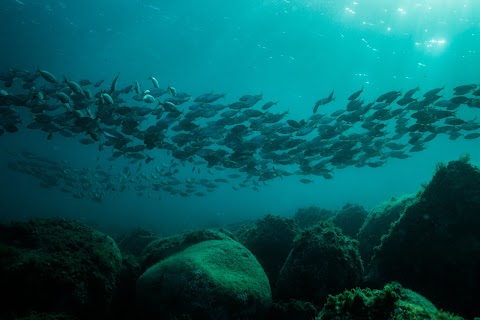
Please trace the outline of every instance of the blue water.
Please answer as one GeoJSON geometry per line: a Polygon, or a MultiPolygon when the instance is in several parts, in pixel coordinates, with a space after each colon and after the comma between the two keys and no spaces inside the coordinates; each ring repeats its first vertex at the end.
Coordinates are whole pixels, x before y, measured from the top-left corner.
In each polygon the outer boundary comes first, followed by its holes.
{"type": "MultiPolygon", "coordinates": [[[[367,102],[390,90],[406,90],[419,86],[423,92],[443,85],[450,90],[457,85],[478,83],[480,66],[480,3],[476,1],[320,1],[261,1],[257,0],[227,1],[214,0],[204,1],[105,0],[59,1],[3,0],[0,9],[0,71],[13,67],[34,70],[40,65],[60,78],[97,80],[104,79],[108,84],[120,71],[119,88],[138,80],[146,87],[149,76],[156,76],[162,88],[171,85],[194,96],[211,91],[226,93],[225,102],[235,102],[241,95],[262,93],[266,100],[279,101],[276,111],[289,111],[289,118],[300,119],[310,117],[314,102],[335,90],[336,100],[320,111],[326,114],[344,108],[349,95],[364,86],[364,97],[367,102]]],[[[298,176],[275,179],[258,191],[247,189],[233,190],[229,184],[204,197],[186,198],[167,194],[139,197],[133,192],[110,195],[100,204],[87,200],[78,200],[55,189],[41,189],[34,178],[6,170],[6,157],[2,154],[0,172],[1,217],[25,219],[33,216],[56,215],[80,218],[91,223],[116,228],[147,226],[167,233],[206,224],[216,225],[258,217],[268,213],[291,216],[297,208],[313,205],[335,210],[348,202],[355,202],[370,208],[391,197],[418,191],[422,182],[428,182],[437,162],[457,159],[461,153],[470,152],[473,164],[479,164],[478,140],[450,140],[442,136],[427,144],[429,148],[405,160],[391,159],[381,168],[349,168],[335,171],[331,180],[313,176],[314,184],[301,184],[298,176]]],[[[22,129],[14,134],[5,134],[0,139],[0,150],[28,150],[57,161],[63,160],[75,167],[113,166],[120,171],[126,163],[107,161],[107,151],[101,154],[96,145],[85,146],[72,139],[57,136],[48,141],[44,132],[22,129]]],[[[468,121],[478,115],[479,110],[466,110],[464,106],[457,114],[468,121]]],[[[170,158],[160,151],[154,151],[155,163],[169,162],[170,158]]],[[[188,165],[180,174],[184,179],[192,174],[188,165]]]]}

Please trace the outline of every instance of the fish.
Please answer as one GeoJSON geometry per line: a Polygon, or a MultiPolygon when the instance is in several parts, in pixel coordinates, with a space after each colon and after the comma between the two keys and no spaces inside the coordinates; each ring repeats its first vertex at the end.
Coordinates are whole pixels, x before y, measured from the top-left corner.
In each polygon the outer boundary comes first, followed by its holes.
{"type": "Polygon", "coordinates": [[[313,180],[304,178],[302,179],[299,180],[299,181],[304,184],[310,184],[314,182],[313,180]]]}
{"type": "Polygon", "coordinates": [[[414,88],[409,90],[404,94],[404,98],[412,98],[413,94],[414,94],[420,90],[420,87],[418,86],[414,88]]]}
{"type": "Polygon", "coordinates": [[[361,86],[363,87],[359,90],[355,92],[348,97],[348,100],[353,101],[351,100],[356,100],[360,95],[363,92],[364,86],[361,86]]]}
{"type": "Polygon", "coordinates": [[[450,101],[451,102],[455,104],[468,104],[470,102],[470,98],[469,98],[462,96],[458,96],[451,98],[450,101]]]}
{"type": "Polygon", "coordinates": [[[247,108],[250,106],[246,103],[241,101],[237,101],[237,102],[232,103],[228,105],[229,108],[237,110],[247,108]]]}
{"type": "Polygon", "coordinates": [[[152,95],[148,94],[146,94],[145,96],[144,94],[143,101],[147,103],[151,103],[155,101],[155,99],[152,95]]]}
{"type": "Polygon", "coordinates": [[[176,89],[174,87],[168,86],[167,88],[167,92],[169,92],[172,96],[176,96],[176,89]]]}
{"type": "Polygon", "coordinates": [[[79,95],[84,95],[84,92],[81,86],[77,83],[76,82],[67,80],[67,79],[64,75],[64,81],[73,92],[79,95]]]}
{"type": "Polygon", "coordinates": [[[274,102],[269,101],[271,102],[266,102],[262,107],[261,109],[263,110],[267,110],[273,106],[278,104],[278,101],[274,102]]]}
{"type": "Polygon", "coordinates": [[[103,103],[107,105],[113,105],[114,103],[113,98],[107,93],[103,93],[102,95],[101,93],[101,97],[102,103],[103,103]]]}
{"type": "Polygon", "coordinates": [[[83,89],[83,95],[88,99],[93,99],[93,94],[89,91],[91,90],[85,89],[83,89]]]}
{"type": "Polygon", "coordinates": [[[453,88],[454,92],[453,94],[456,95],[463,95],[468,93],[476,89],[478,85],[474,84],[470,84],[468,85],[464,85],[458,86],[453,88]]]}
{"type": "Polygon", "coordinates": [[[152,81],[153,86],[158,89],[159,88],[159,84],[156,78],[152,76],[151,75],[148,79],[152,81]]]}
{"type": "Polygon", "coordinates": [[[315,114],[320,106],[323,105],[327,104],[334,100],[335,100],[334,96],[334,90],[332,90],[332,91],[327,98],[325,98],[318,100],[315,104],[313,109],[313,113],[315,114]]]}
{"type": "Polygon", "coordinates": [[[287,124],[293,128],[295,129],[299,129],[303,126],[300,123],[292,119],[288,119],[290,120],[287,120],[287,124]]]}
{"type": "Polygon", "coordinates": [[[78,81],[79,85],[83,86],[87,86],[92,84],[93,83],[89,80],[87,79],[83,79],[78,81]]]}
{"type": "Polygon", "coordinates": [[[404,94],[404,97],[403,97],[397,101],[397,104],[401,106],[405,106],[413,102],[417,101],[418,100],[411,97],[405,96],[404,94]]]}
{"type": "Polygon", "coordinates": [[[120,72],[119,72],[112,82],[110,88],[110,94],[112,94],[116,89],[120,72]]]}
{"type": "Polygon", "coordinates": [[[162,104],[159,100],[159,105],[162,105],[168,113],[169,112],[178,112],[178,108],[177,110],[176,105],[171,102],[167,101],[163,103],[162,104]]]}
{"type": "Polygon", "coordinates": [[[49,72],[45,70],[40,69],[39,65],[37,68],[37,71],[44,80],[50,83],[54,83],[54,84],[58,82],[55,76],[49,72]]]}
{"type": "Polygon", "coordinates": [[[57,92],[56,95],[57,99],[61,102],[65,104],[68,104],[70,101],[70,99],[68,95],[63,92],[57,92]]]}
{"type": "MultiPolygon", "coordinates": [[[[333,179],[335,170],[351,167],[381,167],[391,158],[405,159],[427,148],[429,142],[445,133],[449,139],[476,139],[480,128],[480,121],[473,119],[466,121],[463,117],[463,108],[480,108],[478,88],[474,84],[455,87],[453,96],[442,98],[438,87],[418,99],[412,97],[420,88],[409,89],[405,94],[398,90],[388,91],[368,103],[361,99],[364,87],[340,101],[329,115],[318,114],[318,108],[334,100],[334,91],[315,103],[313,115],[305,118],[295,118],[288,112],[271,112],[273,106],[280,103],[271,101],[260,104],[264,94],[245,94],[235,101],[218,101],[225,98],[225,94],[212,91],[199,95],[192,100],[188,92],[178,92],[170,86],[165,90],[156,86],[142,92],[139,81],[133,81],[124,88],[118,89],[114,83],[108,88],[99,89],[103,80],[85,89],[81,88],[92,84],[88,81],[77,81],[49,82],[38,72],[13,69],[0,72],[0,79],[4,84],[0,97],[0,132],[3,136],[23,129],[22,121],[26,115],[34,119],[25,126],[31,130],[41,130],[50,140],[56,133],[84,144],[95,144],[99,151],[108,155],[107,161],[116,161],[120,158],[139,166],[115,179],[99,171],[93,183],[105,185],[97,190],[75,188],[72,181],[58,188],[79,198],[89,198],[93,201],[100,201],[108,194],[130,190],[145,195],[155,192],[164,192],[179,196],[194,196],[196,192],[209,193],[219,188],[217,179],[239,179],[234,185],[235,189],[252,188],[257,191],[271,180],[291,175],[308,177],[312,175],[326,179],[333,179]],[[171,161],[153,175],[148,170],[148,163],[155,161],[148,150],[162,150],[171,161]],[[180,178],[187,169],[195,177],[180,178]],[[293,167],[297,171],[284,170],[283,166],[293,167]],[[14,84],[15,79],[23,79],[22,83],[14,84]],[[166,99],[159,98],[166,93],[170,93],[166,99]],[[220,172],[224,170],[232,170],[227,174],[220,172]]],[[[44,183],[45,187],[52,188],[54,184],[44,183]]],[[[78,179],[84,179],[84,175],[78,175],[78,179]]]]}
{"type": "Polygon", "coordinates": [[[133,85],[133,89],[137,95],[139,95],[141,91],[140,86],[138,81],[135,81],[133,85]]]}
{"type": "Polygon", "coordinates": [[[95,89],[96,88],[97,88],[103,84],[104,80],[103,79],[98,81],[94,84],[95,89]]]}
{"type": "Polygon", "coordinates": [[[401,95],[401,91],[389,91],[379,96],[375,101],[378,102],[383,102],[390,103],[392,102],[401,95]]]}
{"type": "Polygon", "coordinates": [[[426,98],[427,98],[431,96],[435,96],[446,87],[444,86],[440,88],[436,88],[428,91],[422,96],[426,98]]]}
{"type": "Polygon", "coordinates": [[[472,133],[464,135],[464,137],[462,138],[469,140],[476,139],[480,137],[480,133],[472,133]]]}
{"type": "Polygon", "coordinates": [[[83,138],[79,140],[80,143],[85,145],[89,145],[94,143],[94,140],[85,138],[83,138]]]}
{"type": "Polygon", "coordinates": [[[210,93],[202,94],[194,99],[194,102],[211,103],[212,103],[226,96],[224,95],[226,94],[215,94],[212,92],[210,93]]]}

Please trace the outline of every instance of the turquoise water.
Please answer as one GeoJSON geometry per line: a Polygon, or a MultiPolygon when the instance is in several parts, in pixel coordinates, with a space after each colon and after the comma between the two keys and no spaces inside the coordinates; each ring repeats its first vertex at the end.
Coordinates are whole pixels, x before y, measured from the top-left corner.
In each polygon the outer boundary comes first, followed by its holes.
{"type": "MultiPolygon", "coordinates": [[[[348,96],[364,86],[363,99],[372,101],[381,94],[393,90],[407,90],[420,85],[421,93],[445,85],[445,96],[449,98],[453,87],[478,82],[480,66],[480,25],[478,18],[480,3],[472,1],[404,1],[386,4],[381,1],[178,1],[47,1],[7,0],[0,9],[0,36],[2,40],[0,72],[13,67],[35,71],[38,65],[57,76],[75,80],[90,79],[93,83],[103,78],[108,85],[120,71],[119,88],[138,80],[147,88],[150,76],[155,76],[163,89],[170,85],[195,97],[213,91],[226,94],[224,103],[232,103],[245,94],[263,94],[264,101],[278,101],[275,112],[288,111],[288,119],[308,118],[316,101],[335,90],[336,101],[321,107],[319,113],[326,114],[345,108],[348,96]]],[[[162,192],[147,192],[141,196],[134,191],[108,193],[101,203],[77,199],[54,188],[40,188],[36,179],[7,170],[5,151],[27,150],[56,161],[63,161],[76,168],[94,168],[98,165],[119,172],[130,163],[123,159],[109,161],[110,149],[100,152],[97,145],[81,145],[77,140],[56,135],[49,141],[45,133],[21,127],[17,133],[1,135],[2,162],[0,186],[1,190],[2,216],[20,218],[42,215],[74,216],[95,223],[125,228],[134,225],[146,225],[167,232],[208,224],[220,225],[229,222],[258,217],[268,213],[292,215],[297,208],[313,204],[334,210],[349,202],[355,202],[369,208],[389,198],[418,191],[422,182],[429,181],[437,162],[457,159],[461,153],[470,153],[473,165],[479,162],[478,140],[450,140],[443,135],[428,143],[427,149],[404,160],[390,158],[381,168],[353,167],[334,171],[333,179],[327,180],[318,176],[293,176],[271,180],[257,191],[248,188],[232,189],[242,180],[234,179],[202,197],[183,197],[162,192]],[[314,183],[302,184],[300,178],[310,178],[314,183]]],[[[192,172],[190,162],[178,172],[179,179],[199,179],[207,174],[205,167],[200,174],[192,172]]],[[[172,159],[162,150],[152,150],[154,162],[148,171],[172,159]]],[[[455,113],[464,120],[474,120],[480,110],[463,106],[455,113]]],[[[24,126],[31,122],[32,116],[25,113],[24,126]]]]}

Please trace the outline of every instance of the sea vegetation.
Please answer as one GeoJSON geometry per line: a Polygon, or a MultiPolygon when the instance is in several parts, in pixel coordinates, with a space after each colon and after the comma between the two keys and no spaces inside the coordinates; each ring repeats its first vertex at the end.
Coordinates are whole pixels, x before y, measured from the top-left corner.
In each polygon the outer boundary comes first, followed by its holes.
{"type": "Polygon", "coordinates": [[[463,318],[437,309],[432,303],[422,296],[408,289],[403,288],[399,283],[392,282],[385,285],[383,289],[379,290],[371,289],[367,288],[363,289],[358,288],[347,290],[340,294],[336,295],[330,295],[322,310],[316,320],[335,320],[339,319],[346,320],[384,319],[395,320],[463,320],[463,318]]]}

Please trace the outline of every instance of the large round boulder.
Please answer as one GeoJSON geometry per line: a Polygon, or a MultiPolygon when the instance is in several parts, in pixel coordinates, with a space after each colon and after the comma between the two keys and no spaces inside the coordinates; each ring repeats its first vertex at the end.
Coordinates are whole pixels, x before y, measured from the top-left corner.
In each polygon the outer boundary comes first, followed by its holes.
{"type": "Polygon", "coordinates": [[[202,229],[204,230],[199,230],[187,232],[180,234],[154,240],[148,244],[142,252],[140,259],[142,270],[145,270],[151,266],[167,257],[183,250],[195,244],[197,244],[203,241],[214,240],[230,240],[235,239],[235,236],[225,229],[202,229]]]}
{"type": "Polygon", "coordinates": [[[168,257],[147,269],[137,282],[137,302],[145,318],[179,319],[261,319],[269,309],[272,301],[271,292],[267,276],[256,259],[247,249],[237,242],[232,240],[209,240],[191,246],[168,257]]]}

